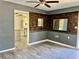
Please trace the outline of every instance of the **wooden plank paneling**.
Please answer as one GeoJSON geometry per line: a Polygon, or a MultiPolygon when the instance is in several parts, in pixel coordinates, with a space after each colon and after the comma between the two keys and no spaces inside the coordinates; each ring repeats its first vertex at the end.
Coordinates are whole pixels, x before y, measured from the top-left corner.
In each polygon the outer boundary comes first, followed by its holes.
{"type": "Polygon", "coordinates": [[[29,19],[30,23],[30,31],[43,31],[47,30],[47,22],[46,24],[47,20],[47,15],[43,14],[36,13],[30,12],[30,17],[29,15],[30,21],[29,19]],[[43,18],[43,27],[39,27],[38,24],[38,18],[43,18]]]}
{"type": "Polygon", "coordinates": [[[76,26],[77,26],[78,22],[77,24],[78,20],[78,12],[75,12],[65,13],[53,15],[48,15],[36,13],[30,12],[30,17],[29,15],[30,21],[29,19],[30,23],[30,31],[52,31],[53,29],[53,19],[60,18],[68,18],[68,32],[71,33],[77,33],[77,29],[73,28],[76,26]],[[43,18],[43,23],[44,21],[43,25],[45,26],[41,27],[38,27],[37,23],[38,25],[38,18],[43,18]]]}
{"type": "Polygon", "coordinates": [[[52,26],[53,28],[53,19],[60,18],[68,18],[68,32],[71,33],[76,33],[77,31],[78,30],[73,27],[77,26],[78,22],[77,24],[78,20],[78,12],[69,12],[71,13],[66,13],[53,15],[50,15],[51,19],[51,23],[50,21],[51,24],[49,26],[51,27],[50,30],[53,30],[52,26]]]}

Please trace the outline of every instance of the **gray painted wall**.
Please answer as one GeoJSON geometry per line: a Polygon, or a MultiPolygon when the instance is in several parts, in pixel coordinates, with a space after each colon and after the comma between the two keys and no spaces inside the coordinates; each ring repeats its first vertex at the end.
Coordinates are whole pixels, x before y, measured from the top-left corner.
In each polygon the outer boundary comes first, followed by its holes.
{"type": "Polygon", "coordinates": [[[76,47],[77,41],[77,35],[75,34],[70,34],[57,32],[49,31],[42,31],[38,32],[30,32],[30,38],[29,36],[30,42],[31,43],[36,42],[41,40],[48,39],[62,43],[70,45],[76,47]],[[68,40],[68,35],[70,38],[68,40]]]}
{"type": "Polygon", "coordinates": [[[47,39],[47,31],[40,31],[38,32],[30,32],[29,36],[30,35],[29,39],[30,41],[30,43],[42,40],[47,39]]]}
{"type": "Polygon", "coordinates": [[[13,9],[9,7],[11,6],[5,5],[4,2],[3,4],[1,0],[0,1],[0,51],[3,50],[11,48],[15,47],[14,46],[14,38],[13,25],[13,11],[12,13],[13,9]]]}
{"type": "MultiPolygon", "coordinates": [[[[16,4],[5,2],[2,1],[4,0],[0,0],[0,51],[3,50],[11,48],[15,47],[14,46],[14,25],[13,27],[14,23],[13,24],[14,20],[14,16],[13,18],[14,14],[13,12],[14,10],[15,9],[25,11],[30,11],[40,13],[47,14],[48,12],[41,10],[35,9],[28,7],[16,4]]],[[[47,37],[47,32],[43,31],[45,32],[38,32],[30,33],[30,42],[35,42],[39,40],[46,39],[47,37]]],[[[67,40],[69,41],[66,40],[67,36],[67,34],[64,34],[63,35],[60,39],[61,40],[55,40],[57,41],[69,44],[75,46],[76,36],[75,34],[74,38],[73,35],[69,35],[73,38],[71,39],[69,40],[71,41],[67,40]],[[64,41],[63,40],[62,38],[64,38],[62,37],[66,35],[66,37],[64,41]]],[[[57,34],[55,33],[52,32],[52,34],[49,30],[48,34],[48,38],[53,39],[54,38],[53,35],[57,34]]],[[[57,11],[55,12],[56,11],[52,12],[52,14],[59,13],[57,11]]],[[[75,10],[75,8],[77,9],[77,7],[74,8],[69,9],[72,10],[72,9],[75,10]]],[[[64,8],[63,12],[64,10],[66,11],[68,9],[65,10],[64,8]]],[[[63,10],[59,11],[60,12],[62,12],[62,11],[63,10]]]]}
{"type": "Polygon", "coordinates": [[[2,1],[4,0],[0,0],[0,51],[3,50],[7,49],[14,48],[14,25],[13,27],[14,23],[13,24],[14,20],[14,9],[25,11],[30,11],[35,12],[42,13],[46,14],[46,12],[42,10],[34,9],[33,9],[29,7],[24,6],[16,4],[5,2],[2,1]]]}
{"type": "Polygon", "coordinates": [[[48,39],[49,39],[59,42],[73,46],[77,47],[76,46],[77,40],[77,35],[76,34],[72,34],[62,33],[58,32],[48,31],[48,39]],[[70,38],[71,39],[68,39],[68,35],[70,38]]]}
{"type": "MultiPolygon", "coordinates": [[[[48,39],[49,39],[63,43],[71,45],[79,48],[79,33],[75,34],[70,34],[57,32],[49,31],[48,34],[48,39]],[[60,38],[56,38],[56,35],[60,36],[58,37],[60,38]],[[69,35],[70,39],[67,38],[69,35]],[[63,40],[63,38],[64,38],[64,39],[63,40]]],[[[71,7],[57,10],[55,10],[48,12],[49,15],[53,14],[57,14],[70,12],[79,11],[79,6],[74,6],[76,7],[71,7]]],[[[79,32],[79,28],[78,31],[76,32],[79,32]]],[[[79,17],[78,16],[78,18],[79,18],[79,17]]],[[[78,22],[78,24],[79,24],[79,23],[78,22]]],[[[78,25],[78,27],[79,27],[79,26],[78,25]]]]}

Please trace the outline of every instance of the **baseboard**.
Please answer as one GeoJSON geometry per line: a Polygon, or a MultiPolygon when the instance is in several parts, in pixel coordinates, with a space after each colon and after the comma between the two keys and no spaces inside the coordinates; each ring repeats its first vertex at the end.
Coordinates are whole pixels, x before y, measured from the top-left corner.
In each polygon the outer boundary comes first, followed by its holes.
{"type": "Polygon", "coordinates": [[[48,40],[42,40],[40,41],[39,41],[27,44],[30,45],[28,46],[34,45],[45,42],[48,40]]]}
{"type": "MultiPolygon", "coordinates": [[[[77,48],[70,45],[65,44],[58,42],[48,39],[44,39],[46,40],[43,40],[31,43],[28,44],[29,46],[34,45],[45,42],[49,42],[57,44],[63,46],[71,48],[77,48]]],[[[9,49],[8,49],[0,51],[0,53],[11,51],[17,49],[15,48],[11,48],[9,49]]]]}
{"type": "Polygon", "coordinates": [[[2,53],[14,50],[17,48],[11,48],[9,49],[8,49],[0,51],[0,53],[2,53]]]}
{"type": "Polygon", "coordinates": [[[34,45],[45,42],[49,42],[57,44],[63,46],[71,48],[76,48],[76,47],[69,45],[62,43],[55,41],[48,39],[44,39],[46,40],[36,41],[38,42],[29,43],[29,45],[34,45]]]}
{"type": "Polygon", "coordinates": [[[47,39],[46,38],[47,41],[53,43],[63,46],[71,48],[76,48],[76,47],[69,45],[62,43],[55,41],[47,39]]]}

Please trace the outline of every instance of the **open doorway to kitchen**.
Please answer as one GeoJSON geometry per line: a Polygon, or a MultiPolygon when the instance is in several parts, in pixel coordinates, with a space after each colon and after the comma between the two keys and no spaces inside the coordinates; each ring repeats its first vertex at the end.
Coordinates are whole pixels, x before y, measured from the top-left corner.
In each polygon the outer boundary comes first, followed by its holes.
{"type": "Polygon", "coordinates": [[[27,46],[29,42],[29,12],[22,11],[18,10],[14,10],[14,25],[15,39],[15,45],[16,49],[25,49],[27,46]]]}

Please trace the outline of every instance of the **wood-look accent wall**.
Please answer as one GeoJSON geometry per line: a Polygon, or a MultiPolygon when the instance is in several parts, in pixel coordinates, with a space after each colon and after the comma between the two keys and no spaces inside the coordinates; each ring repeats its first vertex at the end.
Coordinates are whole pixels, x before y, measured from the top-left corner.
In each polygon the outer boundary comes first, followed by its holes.
{"type": "Polygon", "coordinates": [[[71,33],[76,33],[77,31],[78,30],[73,27],[77,26],[78,22],[78,12],[71,12],[69,13],[65,13],[53,15],[48,16],[51,18],[49,22],[49,25],[50,29],[48,30],[53,30],[53,19],[58,19],[61,18],[59,19],[64,18],[68,18],[68,32],[71,33]]]}
{"type": "Polygon", "coordinates": [[[47,29],[47,20],[48,16],[44,14],[42,14],[30,12],[29,15],[30,20],[29,21],[30,30],[31,32],[34,31],[46,31],[47,29]],[[43,18],[43,27],[39,27],[38,24],[38,18],[43,18]]]}
{"type": "Polygon", "coordinates": [[[78,22],[78,12],[75,12],[65,13],[53,15],[48,15],[36,13],[30,12],[29,17],[30,18],[29,21],[30,30],[31,32],[34,31],[53,31],[53,19],[56,19],[61,18],[59,19],[64,18],[68,18],[68,32],[71,33],[76,33],[77,31],[78,30],[73,27],[77,26],[78,22]],[[43,18],[43,27],[39,27],[38,24],[38,18],[43,18]]]}

